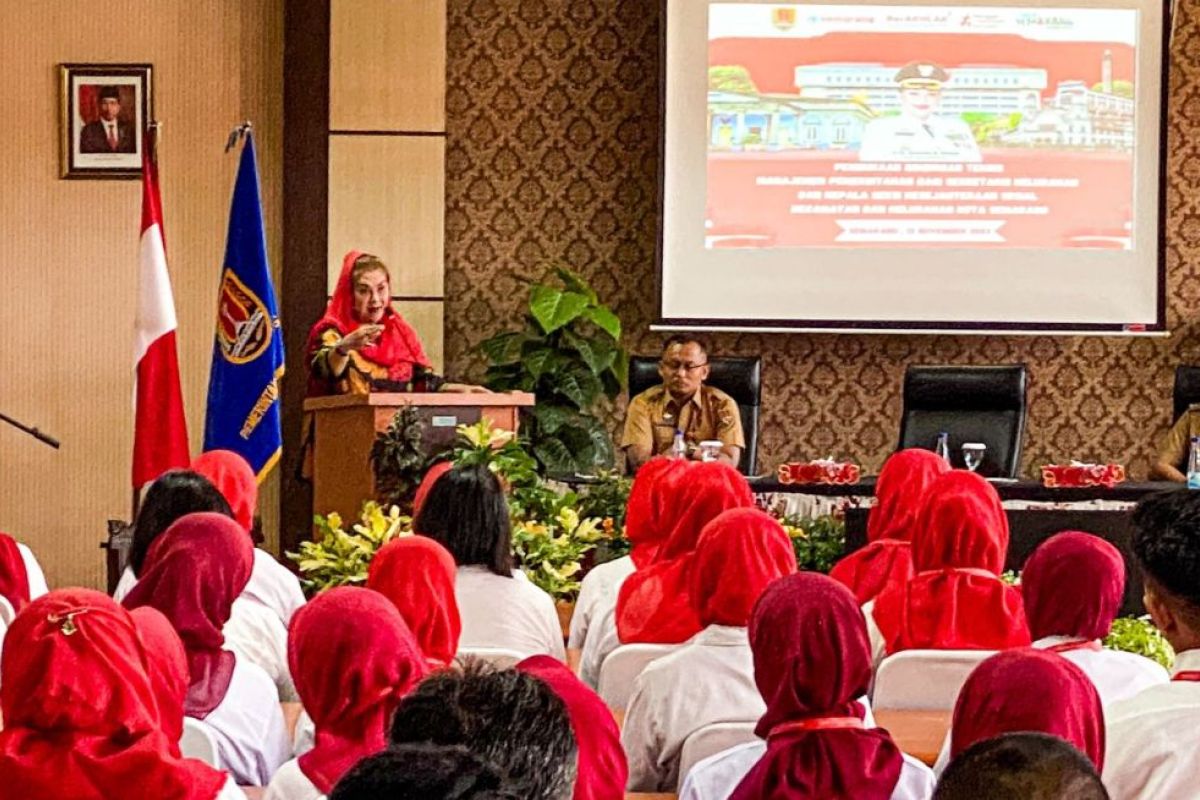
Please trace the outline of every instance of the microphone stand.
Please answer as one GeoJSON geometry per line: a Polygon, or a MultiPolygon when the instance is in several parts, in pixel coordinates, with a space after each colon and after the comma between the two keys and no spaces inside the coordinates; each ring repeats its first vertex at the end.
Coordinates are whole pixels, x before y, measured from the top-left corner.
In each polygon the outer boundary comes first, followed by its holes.
{"type": "Polygon", "coordinates": [[[39,430],[35,427],[27,426],[16,420],[0,412],[0,421],[6,422],[30,435],[55,449],[59,449],[60,443],[57,439],[39,430]]]}

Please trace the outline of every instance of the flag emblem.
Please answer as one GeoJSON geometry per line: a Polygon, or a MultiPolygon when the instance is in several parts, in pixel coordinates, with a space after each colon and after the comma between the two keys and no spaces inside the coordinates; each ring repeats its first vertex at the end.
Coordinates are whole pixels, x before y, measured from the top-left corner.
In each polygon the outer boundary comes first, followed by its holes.
{"type": "Polygon", "coordinates": [[[220,294],[216,335],[217,343],[224,358],[233,364],[246,364],[258,358],[269,346],[273,333],[270,314],[260,298],[237,277],[230,268],[226,268],[223,273],[220,294]]]}
{"type": "Polygon", "coordinates": [[[777,7],[772,10],[772,22],[777,29],[784,31],[790,30],[795,25],[797,17],[795,7],[777,7]]]}

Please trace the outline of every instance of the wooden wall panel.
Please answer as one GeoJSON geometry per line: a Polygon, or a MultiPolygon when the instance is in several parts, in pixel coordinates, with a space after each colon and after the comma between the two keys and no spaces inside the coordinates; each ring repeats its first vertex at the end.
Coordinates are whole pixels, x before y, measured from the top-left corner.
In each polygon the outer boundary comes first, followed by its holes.
{"type": "Polygon", "coordinates": [[[446,0],[333,0],[331,5],[330,126],[332,130],[409,131],[444,132],[446,0]]]}
{"type": "Polygon", "coordinates": [[[441,297],[443,292],[444,139],[440,137],[374,136],[333,135],[329,144],[329,292],[334,288],[345,252],[355,249],[378,254],[391,269],[394,295],[402,297],[441,297]]]}
{"type": "MultiPolygon", "coordinates": [[[[237,157],[222,150],[229,127],[244,118],[255,121],[270,251],[275,266],[279,258],[283,0],[216,0],[202,4],[173,0],[59,0],[52,3],[0,3],[0,30],[11,33],[0,53],[0,65],[20,110],[21,125],[11,126],[0,159],[6,187],[0,194],[0,235],[4,289],[0,321],[10,344],[0,352],[0,409],[61,437],[62,449],[56,452],[10,428],[0,429],[0,527],[32,545],[53,584],[103,587],[102,540],[107,518],[127,518],[130,507],[129,471],[132,440],[132,341],[140,218],[140,184],[136,181],[67,181],[58,179],[58,62],[153,62],[155,69],[156,116],[164,123],[160,157],[167,246],[177,312],[182,381],[193,449],[201,445],[217,286],[237,157]]],[[[273,539],[277,531],[272,485],[263,496],[266,527],[273,539]]]]}

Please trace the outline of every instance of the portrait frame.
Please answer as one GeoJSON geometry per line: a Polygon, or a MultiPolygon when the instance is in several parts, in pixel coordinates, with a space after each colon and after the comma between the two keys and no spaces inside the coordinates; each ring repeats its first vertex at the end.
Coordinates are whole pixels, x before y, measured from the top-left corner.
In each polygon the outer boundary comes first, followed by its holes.
{"type": "Polygon", "coordinates": [[[60,177],[66,179],[140,179],[145,129],[153,114],[152,64],[130,63],[64,63],[59,65],[60,79],[60,134],[61,142],[60,177]]]}

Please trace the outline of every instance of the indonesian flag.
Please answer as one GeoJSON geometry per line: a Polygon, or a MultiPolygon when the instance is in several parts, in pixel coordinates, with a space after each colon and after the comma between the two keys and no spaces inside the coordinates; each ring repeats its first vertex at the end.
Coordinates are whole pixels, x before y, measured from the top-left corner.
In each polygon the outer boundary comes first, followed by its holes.
{"type": "Polygon", "coordinates": [[[135,328],[136,403],[132,477],[133,488],[138,489],[171,468],[186,468],[190,463],[188,439],[181,389],[175,334],[177,323],[166,259],[153,129],[143,139],[143,205],[142,209],[137,314],[135,328]]]}

